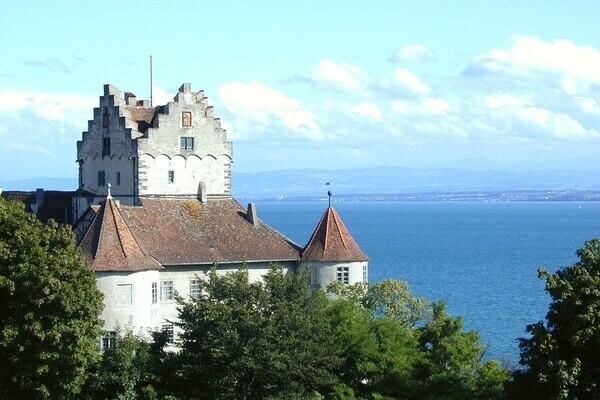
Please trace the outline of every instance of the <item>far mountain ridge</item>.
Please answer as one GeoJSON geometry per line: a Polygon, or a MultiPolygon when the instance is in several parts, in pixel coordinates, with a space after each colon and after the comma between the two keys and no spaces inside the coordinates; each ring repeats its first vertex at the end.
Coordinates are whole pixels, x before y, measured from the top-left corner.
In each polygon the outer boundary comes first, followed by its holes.
{"type": "MultiPolygon", "coordinates": [[[[292,169],[248,173],[233,171],[232,176],[232,186],[233,196],[237,198],[269,198],[325,195],[329,189],[337,194],[355,195],[360,194],[392,194],[403,193],[407,194],[438,193],[450,193],[476,191],[567,190],[600,190],[600,171],[572,170],[507,171],[497,170],[475,170],[459,168],[417,168],[386,166],[368,168],[344,169],[333,170],[312,168],[292,169]]],[[[0,182],[0,187],[4,190],[34,190],[39,187],[48,190],[76,190],[78,182],[76,178],[52,178],[42,177],[12,181],[0,182]]]]}

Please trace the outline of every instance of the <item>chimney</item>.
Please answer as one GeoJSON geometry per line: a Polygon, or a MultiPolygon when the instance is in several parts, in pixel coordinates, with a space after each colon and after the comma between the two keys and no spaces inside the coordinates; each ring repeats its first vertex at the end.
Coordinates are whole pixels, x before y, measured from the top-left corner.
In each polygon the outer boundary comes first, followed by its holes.
{"type": "Polygon", "coordinates": [[[246,218],[253,226],[257,227],[259,222],[257,215],[256,205],[253,203],[249,203],[247,209],[246,218]]]}
{"type": "Polygon", "coordinates": [[[37,188],[36,191],[36,201],[38,213],[43,207],[44,203],[44,189],[42,188],[37,188]]]}
{"type": "Polygon", "coordinates": [[[120,208],[120,200],[118,199],[114,199],[115,205],[118,207],[116,208],[120,208]]]}

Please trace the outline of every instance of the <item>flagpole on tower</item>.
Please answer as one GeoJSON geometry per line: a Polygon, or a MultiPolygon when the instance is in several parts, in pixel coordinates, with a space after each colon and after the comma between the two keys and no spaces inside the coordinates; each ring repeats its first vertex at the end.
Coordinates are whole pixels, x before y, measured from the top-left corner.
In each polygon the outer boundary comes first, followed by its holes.
{"type": "Polygon", "coordinates": [[[153,104],[153,79],[152,60],[152,55],[150,55],[150,105],[152,108],[153,104]]]}

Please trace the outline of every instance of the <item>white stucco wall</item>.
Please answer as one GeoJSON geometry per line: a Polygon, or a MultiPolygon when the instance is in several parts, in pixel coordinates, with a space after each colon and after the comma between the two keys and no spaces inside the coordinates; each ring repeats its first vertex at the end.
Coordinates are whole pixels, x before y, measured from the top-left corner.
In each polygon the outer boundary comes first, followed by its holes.
{"type": "Polygon", "coordinates": [[[311,272],[311,283],[320,286],[321,288],[325,288],[330,284],[337,281],[337,277],[338,267],[348,267],[348,284],[362,283],[365,282],[364,278],[365,278],[364,274],[366,271],[366,281],[368,281],[368,261],[361,261],[357,262],[303,262],[299,268],[309,268],[311,272]]]}
{"type": "Polygon", "coordinates": [[[159,329],[160,325],[159,309],[160,303],[152,304],[152,282],[159,283],[159,271],[143,271],[141,272],[102,272],[96,273],[97,288],[104,294],[104,309],[102,313],[105,331],[115,331],[117,326],[131,328],[135,334],[144,334],[159,329]],[[118,292],[125,285],[131,285],[131,304],[124,304],[122,294],[118,292]]]}
{"type": "Polygon", "coordinates": [[[213,118],[213,110],[203,92],[191,92],[189,84],[183,84],[174,100],[164,107],[164,113],[158,114],[158,120],[154,127],[149,128],[145,137],[137,139],[139,160],[139,195],[197,195],[200,182],[204,183],[208,195],[229,195],[232,153],[232,145],[227,140],[225,131],[221,126],[219,118],[213,118]],[[181,137],[193,138],[193,149],[181,149],[181,137]],[[183,126],[183,112],[191,114],[191,126],[183,126]],[[168,182],[168,171],[174,171],[175,177],[174,182],[168,182]]]}

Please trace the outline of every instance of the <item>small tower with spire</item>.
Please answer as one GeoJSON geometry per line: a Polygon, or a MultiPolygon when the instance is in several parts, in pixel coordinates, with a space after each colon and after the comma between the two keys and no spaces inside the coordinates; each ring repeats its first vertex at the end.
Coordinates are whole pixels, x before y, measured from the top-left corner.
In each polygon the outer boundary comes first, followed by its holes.
{"type": "Polygon", "coordinates": [[[366,283],[368,279],[368,258],[355,241],[346,227],[338,213],[331,205],[331,191],[328,191],[329,203],[327,209],[321,218],[308,243],[302,251],[301,260],[301,267],[309,267],[311,274],[311,285],[318,285],[324,288],[334,282],[338,281],[344,284],[366,283]]]}

